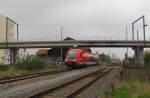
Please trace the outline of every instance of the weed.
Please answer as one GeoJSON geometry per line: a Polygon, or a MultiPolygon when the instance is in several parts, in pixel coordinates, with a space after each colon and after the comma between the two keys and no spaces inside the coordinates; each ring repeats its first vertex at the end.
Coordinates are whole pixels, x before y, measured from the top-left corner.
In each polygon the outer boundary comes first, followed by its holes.
{"type": "Polygon", "coordinates": [[[142,82],[138,80],[133,80],[135,81],[131,80],[127,80],[129,81],[125,81],[125,82],[120,84],[115,87],[115,93],[114,95],[112,89],[109,89],[104,92],[104,96],[107,98],[150,98],[150,92],[149,94],[150,90],[150,84],[145,82],[142,82]]]}

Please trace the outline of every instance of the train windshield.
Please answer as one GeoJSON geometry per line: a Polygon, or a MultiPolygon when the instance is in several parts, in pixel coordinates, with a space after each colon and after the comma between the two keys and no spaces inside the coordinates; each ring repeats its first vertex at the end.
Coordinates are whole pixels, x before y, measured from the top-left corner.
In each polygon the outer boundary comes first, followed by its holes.
{"type": "Polygon", "coordinates": [[[68,56],[68,60],[72,60],[72,59],[76,58],[76,51],[69,51],[68,54],[67,58],[68,56]]]}

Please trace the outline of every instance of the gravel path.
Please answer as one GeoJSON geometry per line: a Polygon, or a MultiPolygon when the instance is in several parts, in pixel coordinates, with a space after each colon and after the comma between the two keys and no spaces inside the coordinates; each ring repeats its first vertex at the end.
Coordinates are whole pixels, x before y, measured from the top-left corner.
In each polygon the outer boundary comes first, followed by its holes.
{"type": "Polygon", "coordinates": [[[26,98],[32,95],[39,93],[48,89],[53,88],[64,83],[66,81],[74,80],[75,79],[81,77],[85,75],[96,71],[100,69],[100,66],[95,66],[91,68],[88,68],[80,70],[74,70],[70,72],[66,72],[62,74],[61,73],[58,75],[53,76],[55,75],[53,75],[47,78],[48,79],[43,78],[42,80],[33,82],[27,83],[17,86],[11,87],[10,89],[10,87],[3,89],[1,89],[0,94],[0,98],[26,98]]]}

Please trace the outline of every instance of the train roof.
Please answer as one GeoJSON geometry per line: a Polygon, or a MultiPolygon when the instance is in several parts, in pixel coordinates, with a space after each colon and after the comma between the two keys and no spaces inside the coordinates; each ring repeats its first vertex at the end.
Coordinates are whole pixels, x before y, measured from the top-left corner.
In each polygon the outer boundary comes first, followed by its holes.
{"type": "Polygon", "coordinates": [[[72,48],[68,50],[70,50],[81,51],[86,51],[79,48],[72,48]]]}
{"type": "Polygon", "coordinates": [[[87,52],[92,53],[90,51],[78,48],[71,48],[68,50],[72,50],[80,52],[87,52]]]}

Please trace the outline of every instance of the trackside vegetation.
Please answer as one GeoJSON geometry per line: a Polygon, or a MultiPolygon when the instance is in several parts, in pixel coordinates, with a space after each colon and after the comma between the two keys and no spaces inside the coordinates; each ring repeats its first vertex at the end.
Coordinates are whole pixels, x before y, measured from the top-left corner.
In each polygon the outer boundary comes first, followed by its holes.
{"type": "Polygon", "coordinates": [[[105,91],[104,90],[104,94],[103,98],[150,98],[150,84],[148,83],[144,83],[140,81],[136,80],[129,80],[127,81],[122,83],[116,86],[114,90],[116,91],[113,91],[113,89],[109,89],[105,91]]]}
{"type": "Polygon", "coordinates": [[[100,61],[103,62],[110,63],[111,61],[111,57],[110,56],[103,53],[99,55],[100,61]]]}
{"type": "MultiPolygon", "coordinates": [[[[101,95],[100,98],[150,98],[150,76],[149,78],[150,74],[150,67],[139,67],[135,68],[126,68],[125,71],[125,75],[126,75],[123,80],[119,81],[118,79],[116,80],[114,81],[116,82],[111,83],[109,88],[102,93],[102,97],[101,95]]],[[[148,66],[150,65],[148,64],[147,64],[148,66]]]]}
{"type": "Polygon", "coordinates": [[[33,55],[29,55],[25,58],[21,59],[19,59],[16,65],[17,68],[20,69],[33,70],[37,69],[41,69],[47,66],[48,64],[48,58],[43,58],[33,55]]]}
{"type": "Polygon", "coordinates": [[[29,55],[25,58],[21,59],[19,59],[15,65],[11,65],[9,66],[1,65],[5,67],[0,67],[0,78],[8,77],[18,75],[30,74],[35,73],[44,72],[48,71],[57,70],[58,68],[56,65],[52,64],[50,64],[48,58],[44,58],[38,57],[34,55],[29,55]]]}
{"type": "Polygon", "coordinates": [[[147,52],[147,50],[144,54],[144,61],[147,66],[149,64],[150,66],[150,52],[147,52]]]}
{"type": "Polygon", "coordinates": [[[150,98],[150,76],[149,78],[150,74],[150,52],[147,52],[147,50],[144,54],[144,65],[142,67],[138,67],[134,69],[127,69],[127,77],[122,81],[118,83],[113,83],[113,87],[112,85],[106,90],[101,94],[103,95],[99,97],[101,98],[150,98]]]}

